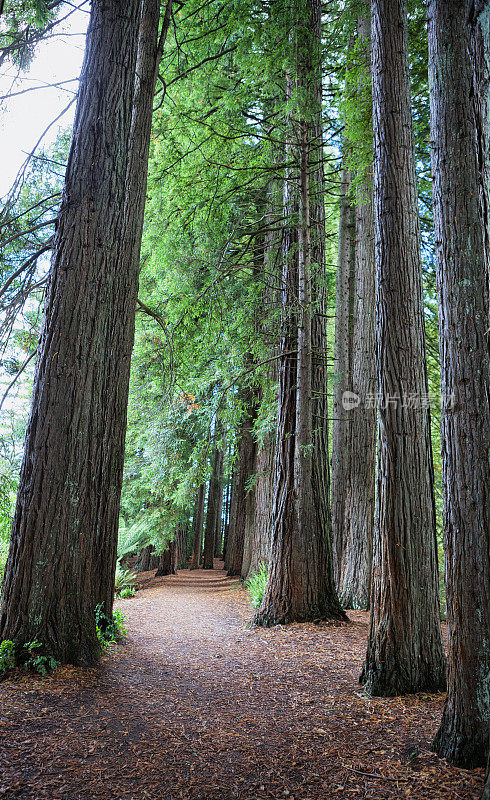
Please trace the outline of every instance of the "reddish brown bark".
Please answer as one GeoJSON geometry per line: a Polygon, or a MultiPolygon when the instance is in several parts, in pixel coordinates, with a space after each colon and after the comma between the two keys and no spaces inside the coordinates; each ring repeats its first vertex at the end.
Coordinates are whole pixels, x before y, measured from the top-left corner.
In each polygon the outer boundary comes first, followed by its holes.
{"type": "MultiPolygon", "coordinates": [[[[483,35],[478,31],[479,17],[471,14],[475,4],[462,0],[431,0],[428,11],[431,90],[431,128],[434,212],[439,296],[439,327],[441,358],[441,389],[444,397],[452,397],[450,404],[444,402],[441,423],[447,602],[449,644],[447,701],[434,745],[439,755],[462,767],[484,766],[490,733],[490,506],[490,412],[488,394],[490,383],[490,365],[488,345],[489,311],[488,265],[485,245],[488,223],[485,190],[481,190],[481,214],[476,189],[486,171],[488,122],[484,103],[472,101],[481,93],[480,75],[490,76],[483,35]]],[[[485,26],[488,38],[488,7],[485,26]]]]}
{"type": "Polygon", "coordinates": [[[193,544],[190,568],[195,570],[199,567],[201,559],[204,515],[206,484],[202,483],[198,490],[194,512],[193,527],[193,544]]]}
{"type": "Polygon", "coordinates": [[[222,488],[221,484],[223,467],[223,462],[224,454],[221,446],[215,445],[213,452],[212,465],[209,488],[204,537],[203,569],[213,569],[214,563],[214,555],[219,505],[222,488]]]}
{"type": "Polygon", "coordinates": [[[284,194],[284,209],[287,225],[283,233],[282,334],[279,350],[279,390],[271,555],[268,581],[263,600],[254,620],[256,624],[267,625],[324,618],[346,619],[337,598],[333,582],[330,523],[328,454],[327,441],[325,323],[322,288],[324,284],[324,190],[321,105],[321,5],[319,0],[308,0],[289,8],[292,52],[294,56],[296,73],[287,77],[287,96],[299,104],[288,120],[286,160],[296,163],[286,176],[284,194]]]}
{"type": "Polygon", "coordinates": [[[160,577],[162,576],[176,574],[177,570],[177,544],[175,539],[170,542],[165,550],[158,558],[156,577],[160,577]]]}
{"type": "Polygon", "coordinates": [[[430,424],[430,414],[424,399],[427,395],[420,245],[407,41],[407,13],[405,0],[372,0],[372,61],[374,152],[374,196],[377,274],[377,366],[379,399],[378,486],[374,543],[371,623],[366,660],[361,678],[368,692],[377,695],[391,695],[443,689],[445,685],[445,664],[441,640],[430,424]]]}

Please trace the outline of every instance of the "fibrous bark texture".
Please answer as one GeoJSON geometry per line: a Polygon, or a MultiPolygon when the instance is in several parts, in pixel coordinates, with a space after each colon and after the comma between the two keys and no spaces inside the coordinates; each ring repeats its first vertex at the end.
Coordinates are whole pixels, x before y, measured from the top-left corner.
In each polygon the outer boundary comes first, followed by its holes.
{"type": "Polygon", "coordinates": [[[279,365],[279,390],[271,555],[268,581],[262,603],[255,617],[255,624],[266,625],[323,618],[345,619],[334,589],[331,543],[327,433],[324,283],[324,194],[321,105],[321,3],[317,0],[307,0],[290,7],[291,42],[296,74],[287,78],[287,95],[297,103],[297,110],[290,116],[286,158],[295,162],[295,167],[285,178],[284,207],[287,226],[283,232],[283,315],[279,365]]]}
{"type": "Polygon", "coordinates": [[[131,0],[123,6],[114,0],[93,0],[92,9],[61,208],[58,219],[23,462],[9,557],[4,582],[0,623],[0,637],[21,644],[37,638],[48,652],[63,662],[92,663],[99,653],[93,612],[100,602],[108,615],[112,610],[130,361],[133,342],[135,312],[157,42],[159,5],[156,1],[143,3],[145,17],[138,37],[141,1],[131,0]],[[135,83],[138,42],[140,49],[138,78],[135,83]]]}
{"type": "MultiPolygon", "coordinates": [[[[370,595],[375,492],[375,463],[377,416],[374,402],[376,383],[375,354],[375,274],[373,196],[370,171],[363,177],[359,176],[356,190],[352,334],[352,352],[350,360],[350,390],[353,394],[354,402],[348,410],[344,410],[346,434],[344,445],[347,452],[342,455],[348,471],[342,490],[344,507],[343,519],[344,531],[335,538],[342,540],[338,586],[339,599],[344,608],[368,608],[370,595]]],[[[358,18],[357,33],[360,53],[365,53],[367,73],[358,80],[370,80],[370,15],[358,18]]]]}
{"type": "Polygon", "coordinates": [[[230,514],[230,528],[226,567],[230,576],[241,575],[244,555],[246,534],[249,530],[248,523],[253,505],[253,493],[249,491],[248,483],[254,472],[255,463],[256,443],[253,431],[258,409],[258,402],[253,386],[242,389],[243,416],[240,428],[237,458],[233,477],[232,498],[230,514]]]}
{"type": "Polygon", "coordinates": [[[376,346],[379,405],[378,480],[374,539],[372,609],[367,654],[361,680],[369,693],[387,696],[427,690],[432,691],[445,688],[445,664],[441,640],[430,424],[430,413],[428,408],[419,230],[407,42],[407,13],[405,0],[372,0],[372,69],[373,91],[375,243],[377,267],[376,346]]]}
{"type": "Polygon", "coordinates": [[[254,492],[254,504],[252,529],[253,533],[250,563],[246,574],[242,571],[242,577],[246,579],[260,568],[261,564],[269,562],[271,537],[271,512],[273,496],[274,450],[274,441],[271,436],[262,446],[257,448],[255,466],[256,480],[254,492]]]}
{"type": "Polygon", "coordinates": [[[485,166],[486,141],[480,137],[487,124],[472,101],[474,82],[477,96],[479,80],[474,77],[484,72],[485,54],[484,40],[489,38],[489,10],[484,11],[486,32],[472,31],[469,24],[479,26],[478,18],[466,17],[471,5],[464,0],[431,0],[428,10],[431,93],[431,128],[434,212],[439,294],[439,324],[443,405],[441,425],[448,630],[449,638],[448,675],[448,696],[434,746],[441,756],[462,767],[483,766],[489,743],[490,727],[490,438],[488,323],[489,300],[485,237],[488,224],[486,201],[480,207],[476,189],[485,166]],[[472,39],[481,46],[470,59],[472,39]]]}
{"type": "Polygon", "coordinates": [[[355,212],[350,195],[350,173],[344,163],[341,180],[340,199],[339,232],[336,289],[334,361],[333,386],[332,423],[332,497],[331,502],[334,572],[337,585],[339,585],[347,519],[350,506],[348,502],[348,487],[350,472],[350,438],[351,412],[344,404],[344,393],[352,391],[352,330],[354,267],[355,212]]]}

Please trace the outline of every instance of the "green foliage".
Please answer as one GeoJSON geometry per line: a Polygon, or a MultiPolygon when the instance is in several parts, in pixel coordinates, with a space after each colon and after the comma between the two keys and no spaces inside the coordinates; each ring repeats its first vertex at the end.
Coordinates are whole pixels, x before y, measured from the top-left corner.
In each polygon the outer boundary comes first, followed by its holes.
{"type": "Polygon", "coordinates": [[[43,676],[54,670],[60,664],[53,656],[40,653],[39,651],[43,647],[42,643],[37,640],[32,641],[24,644],[24,648],[27,652],[27,656],[24,665],[24,669],[28,670],[32,670],[43,676]]]}
{"type": "Polygon", "coordinates": [[[0,474],[0,585],[2,580],[9,549],[10,536],[17,485],[17,481],[7,473],[0,474]]]}
{"type": "Polygon", "coordinates": [[[257,571],[250,576],[246,582],[246,588],[251,600],[251,603],[254,609],[258,609],[260,606],[264,595],[268,577],[268,566],[264,561],[257,571]]]}
{"type": "Polygon", "coordinates": [[[134,596],[137,584],[137,577],[135,573],[125,568],[118,562],[116,566],[115,581],[115,590],[117,595],[121,598],[125,598],[134,596]]]}
{"type": "Polygon", "coordinates": [[[353,196],[355,202],[362,202],[362,187],[367,183],[372,183],[373,146],[372,123],[372,92],[370,71],[368,66],[369,60],[369,41],[357,38],[348,51],[343,94],[339,103],[340,111],[344,124],[345,161],[351,171],[353,196]]]}
{"type": "Polygon", "coordinates": [[[103,610],[102,602],[96,606],[95,612],[95,616],[97,637],[102,648],[105,649],[113,643],[117,643],[125,638],[127,634],[125,626],[125,616],[118,608],[114,611],[110,619],[103,610]]]}
{"type": "Polygon", "coordinates": [[[117,548],[118,562],[130,556],[135,554],[144,547],[151,543],[151,533],[147,526],[143,520],[128,526],[127,526],[121,518],[118,533],[118,544],[117,548]]]}
{"type": "Polygon", "coordinates": [[[3,640],[0,644],[0,677],[2,677],[15,667],[15,643],[9,640],[3,640]]]}
{"type": "Polygon", "coordinates": [[[132,585],[125,586],[117,592],[117,597],[120,599],[128,599],[134,597],[136,592],[136,586],[132,585]]]}

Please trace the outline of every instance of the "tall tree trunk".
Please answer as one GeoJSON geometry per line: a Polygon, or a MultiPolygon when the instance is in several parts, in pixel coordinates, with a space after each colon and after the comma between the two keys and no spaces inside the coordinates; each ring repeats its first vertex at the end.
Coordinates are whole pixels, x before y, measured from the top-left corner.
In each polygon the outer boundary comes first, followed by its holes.
{"type": "Polygon", "coordinates": [[[271,514],[273,495],[273,481],[275,450],[274,440],[271,436],[262,446],[257,449],[255,468],[257,479],[254,492],[254,500],[253,533],[250,563],[246,575],[241,576],[245,579],[258,570],[263,563],[269,564],[271,537],[271,514]]]}
{"type": "Polygon", "coordinates": [[[176,566],[177,552],[177,544],[175,539],[170,542],[165,550],[158,558],[156,577],[176,574],[177,570],[176,566]]]}
{"type": "MultiPolygon", "coordinates": [[[[488,221],[485,202],[482,220],[476,190],[486,145],[479,136],[482,128],[474,117],[470,36],[466,15],[473,3],[462,0],[431,0],[428,10],[431,93],[431,128],[434,212],[439,296],[439,326],[441,357],[441,389],[443,398],[452,397],[451,404],[443,403],[441,427],[449,655],[448,660],[448,696],[434,746],[439,755],[460,766],[469,768],[485,765],[490,731],[490,411],[488,397],[490,378],[488,335],[489,294],[485,242],[488,221]]],[[[488,8],[485,36],[490,34],[488,8]]]]}
{"type": "MultiPolygon", "coordinates": [[[[253,549],[255,542],[255,533],[254,528],[255,518],[256,486],[247,488],[245,500],[245,516],[244,539],[244,548],[240,577],[245,580],[249,573],[252,559],[253,549]]],[[[257,445],[254,439],[254,450],[253,454],[252,471],[251,475],[256,474],[257,464],[257,445]]]]}
{"type": "Polygon", "coordinates": [[[332,523],[334,570],[336,583],[339,583],[345,536],[346,522],[349,510],[348,502],[350,466],[350,437],[351,413],[348,406],[343,401],[344,393],[352,390],[352,324],[354,269],[355,215],[350,196],[350,171],[343,164],[340,193],[339,233],[336,290],[334,362],[332,418],[332,523]]]}
{"type": "Polygon", "coordinates": [[[222,484],[220,493],[219,491],[216,515],[216,528],[215,537],[214,558],[221,559],[223,552],[223,512],[225,488],[222,484]]]}
{"type": "MultiPolygon", "coordinates": [[[[377,415],[372,399],[375,395],[376,383],[375,353],[375,280],[373,196],[371,175],[367,174],[360,181],[356,192],[355,225],[354,304],[352,330],[351,383],[349,388],[360,403],[343,413],[348,419],[342,423],[347,428],[345,445],[347,452],[343,457],[349,471],[342,499],[349,506],[344,511],[344,530],[338,582],[339,599],[345,608],[367,608],[369,604],[371,579],[376,467],[375,463],[377,415]]],[[[366,80],[370,80],[370,27],[369,4],[365,3],[368,13],[358,19],[357,32],[358,41],[366,56],[366,80]]]]}
{"type": "Polygon", "coordinates": [[[47,652],[63,662],[93,663],[99,652],[93,611],[100,602],[108,616],[112,611],[130,362],[133,339],[150,129],[156,68],[159,3],[155,0],[131,0],[123,6],[114,0],[93,0],[85,56],[61,208],[59,212],[27,434],[9,557],[4,581],[0,619],[0,639],[12,639],[18,646],[38,638],[47,652]],[[144,18],[137,36],[142,8],[144,18]]]}
{"type": "Polygon", "coordinates": [[[377,362],[380,428],[378,452],[378,484],[374,547],[374,563],[371,622],[366,659],[361,679],[370,694],[386,696],[422,691],[433,691],[445,688],[445,664],[441,639],[430,422],[428,407],[419,229],[407,41],[407,13],[405,0],[372,0],[372,57],[374,156],[374,195],[377,273],[377,362]]]}
{"type": "MultiPolygon", "coordinates": [[[[242,565],[242,578],[246,579],[259,570],[263,564],[269,565],[271,540],[271,522],[274,482],[275,436],[270,432],[261,444],[257,442],[254,469],[256,477],[253,493],[253,517],[249,525],[251,541],[250,558],[246,572],[244,568],[246,564],[242,565]]],[[[266,211],[267,227],[263,243],[263,263],[262,272],[265,280],[263,305],[260,310],[260,335],[271,344],[271,355],[278,355],[278,341],[276,321],[268,316],[267,309],[276,308],[281,300],[280,291],[276,288],[281,280],[278,271],[281,260],[281,238],[278,220],[282,219],[282,203],[283,183],[275,178],[268,187],[266,211]]],[[[276,359],[268,364],[265,379],[268,385],[276,385],[278,380],[278,365],[276,359]]],[[[278,162],[284,160],[284,152],[278,147],[275,157],[278,162]]]]}
{"type": "Polygon", "coordinates": [[[247,526],[247,519],[250,512],[251,496],[247,485],[250,478],[254,473],[256,445],[253,430],[257,415],[259,404],[252,385],[242,388],[241,397],[243,408],[243,415],[240,428],[237,459],[233,478],[232,499],[230,519],[230,531],[229,546],[227,552],[227,571],[230,576],[241,575],[247,526]]]}
{"type": "Polygon", "coordinates": [[[268,581],[262,603],[255,617],[255,624],[266,625],[323,618],[345,619],[334,589],[328,500],[329,478],[327,453],[325,324],[323,298],[314,296],[314,290],[324,283],[324,199],[321,100],[321,4],[319,0],[308,0],[291,6],[291,39],[296,67],[296,78],[288,77],[288,95],[298,106],[290,122],[287,158],[295,158],[299,178],[299,187],[290,173],[285,182],[285,212],[289,219],[289,228],[284,231],[283,306],[283,333],[280,346],[279,392],[272,549],[268,581]],[[292,222],[297,215],[300,223],[292,222]]]}
{"type": "Polygon", "coordinates": [[[180,524],[177,529],[176,538],[176,569],[184,569],[187,567],[189,554],[188,549],[188,542],[189,520],[187,519],[185,523],[180,524]]]}
{"type": "Polygon", "coordinates": [[[190,569],[195,569],[199,568],[201,560],[203,527],[204,521],[205,495],[206,493],[206,484],[202,483],[198,489],[195,507],[193,523],[193,544],[190,569]]]}
{"type": "Polygon", "coordinates": [[[217,444],[215,444],[213,455],[209,489],[204,538],[203,569],[213,569],[214,565],[214,554],[218,509],[222,488],[221,484],[224,455],[222,448],[217,444]]]}
{"type": "Polygon", "coordinates": [[[229,529],[230,516],[231,496],[231,479],[229,479],[226,486],[225,503],[225,509],[223,531],[223,551],[222,556],[225,563],[225,569],[226,567],[226,554],[228,541],[229,529]]]}

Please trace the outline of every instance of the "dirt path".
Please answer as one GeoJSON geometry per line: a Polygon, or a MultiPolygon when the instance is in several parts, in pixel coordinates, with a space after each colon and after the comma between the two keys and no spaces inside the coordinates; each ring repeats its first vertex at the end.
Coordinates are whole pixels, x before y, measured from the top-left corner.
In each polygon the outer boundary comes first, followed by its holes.
{"type": "Polygon", "coordinates": [[[149,575],[134,599],[119,602],[128,619],[129,641],[106,659],[99,670],[59,669],[47,680],[25,677],[0,683],[0,798],[34,798],[40,800],[231,800],[350,798],[408,798],[439,800],[477,800],[483,772],[458,770],[438,760],[429,749],[442,704],[442,695],[379,700],[362,697],[357,681],[367,633],[367,614],[352,613],[350,626],[296,625],[268,630],[246,629],[251,612],[247,597],[236,581],[228,579],[221,570],[186,572],[155,580],[149,575]]]}

